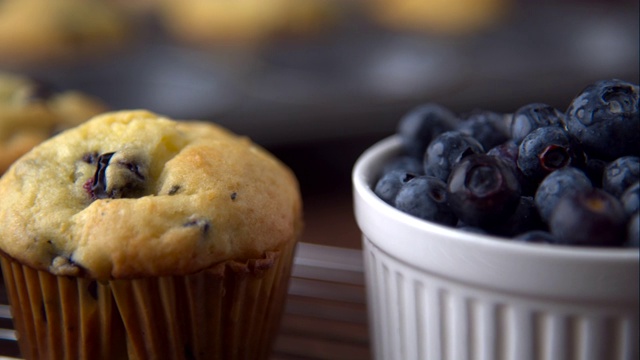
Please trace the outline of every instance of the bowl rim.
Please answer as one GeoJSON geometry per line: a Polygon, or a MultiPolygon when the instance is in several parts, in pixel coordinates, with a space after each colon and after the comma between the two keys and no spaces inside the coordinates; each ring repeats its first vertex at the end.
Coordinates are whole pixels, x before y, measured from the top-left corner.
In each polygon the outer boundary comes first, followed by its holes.
{"type": "Polygon", "coordinates": [[[379,178],[384,162],[401,152],[401,138],[396,134],[380,140],[364,151],[356,161],[352,171],[352,177],[353,195],[377,211],[395,222],[414,229],[420,232],[431,233],[436,232],[455,241],[463,243],[467,245],[499,250],[508,253],[531,256],[569,258],[573,260],[583,260],[618,261],[634,263],[640,262],[640,250],[636,248],[612,248],[517,242],[491,235],[480,234],[462,231],[451,227],[430,222],[402,212],[380,199],[373,191],[373,182],[379,178]]]}

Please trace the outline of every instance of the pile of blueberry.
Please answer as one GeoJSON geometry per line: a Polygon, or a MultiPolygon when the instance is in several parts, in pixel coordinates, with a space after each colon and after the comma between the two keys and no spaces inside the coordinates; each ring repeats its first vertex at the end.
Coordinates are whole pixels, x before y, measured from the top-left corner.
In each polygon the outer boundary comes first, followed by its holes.
{"type": "Polygon", "coordinates": [[[416,107],[401,119],[397,129],[404,152],[386,164],[373,190],[379,197],[399,210],[420,218],[467,231],[494,235],[519,241],[571,245],[621,247],[639,247],[640,140],[639,85],[614,79],[595,82],[588,86],[574,98],[565,112],[541,103],[528,104],[507,115],[485,110],[477,110],[460,117],[441,105],[429,103],[416,107]]]}

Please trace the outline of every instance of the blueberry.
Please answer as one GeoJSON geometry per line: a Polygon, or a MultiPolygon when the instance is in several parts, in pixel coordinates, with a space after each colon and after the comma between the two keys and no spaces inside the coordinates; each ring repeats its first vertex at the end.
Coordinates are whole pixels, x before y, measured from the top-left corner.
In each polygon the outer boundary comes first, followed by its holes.
{"type": "Polygon", "coordinates": [[[411,156],[406,155],[404,156],[400,156],[393,159],[388,163],[384,165],[383,169],[383,173],[387,173],[394,170],[401,170],[410,173],[420,175],[424,172],[422,161],[422,157],[418,158],[411,156]]]}
{"type": "Polygon", "coordinates": [[[456,130],[473,137],[482,145],[484,149],[490,149],[509,140],[510,136],[509,129],[505,120],[505,115],[487,110],[482,110],[476,109],[469,114],[461,121],[456,130]]]}
{"type": "Polygon", "coordinates": [[[90,189],[89,188],[92,198],[102,199],[100,198],[107,198],[109,197],[106,190],[107,186],[106,170],[109,165],[110,160],[114,153],[114,152],[100,154],[95,161],[97,165],[96,169],[90,189]]]}
{"type": "Polygon", "coordinates": [[[373,190],[382,200],[403,211],[423,219],[451,226],[463,231],[513,238],[517,241],[557,244],[603,246],[638,246],[638,218],[640,198],[640,154],[639,85],[615,79],[595,82],[578,94],[564,112],[544,103],[530,103],[519,108],[510,116],[484,109],[477,109],[459,117],[441,104],[427,103],[414,108],[400,120],[397,130],[404,152],[384,165],[382,174],[373,190]]]}
{"type": "Polygon", "coordinates": [[[594,246],[621,246],[626,239],[627,218],[620,201],[602,189],[592,188],[572,192],[562,197],[553,211],[549,220],[549,227],[551,232],[558,240],[560,244],[594,246]]]}
{"type": "Polygon", "coordinates": [[[532,179],[540,180],[549,173],[567,166],[582,166],[585,161],[584,155],[575,140],[561,127],[550,126],[538,128],[526,136],[520,144],[519,149],[517,163],[518,167],[524,175],[532,179]]]}
{"type": "Polygon", "coordinates": [[[97,166],[90,192],[93,198],[98,199],[111,198],[115,199],[120,198],[133,198],[142,196],[148,176],[148,166],[146,162],[146,157],[140,152],[133,149],[124,149],[117,152],[106,153],[99,156],[97,160],[97,166]]]}
{"type": "Polygon", "coordinates": [[[592,184],[586,175],[578,168],[568,167],[554,172],[545,177],[538,187],[534,199],[538,211],[543,220],[548,221],[554,208],[558,203],[561,197],[569,193],[580,190],[592,188],[592,184]]]}
{"type": "Polygon", "coordinates": [[[602,187],[602,181],[605,167],[607,166],[608,162],[601,159],[593,158],[589,158],[585,163],[582,169],[592,182],[593,186],[598,187],[602,187]]]}
{"type": "Polygon", "coordinates": [[[513,168],[520,183],[523,195],[533,195],[537,187],[538,183],[532,179],[525,176],[520,170],[517,165],[519,146],[514,142],[510,140],[509,141],[494,147],[487,151],[487,155],[495,156],[505,161],[513,168]]]}
{"type": "Polygon", "coordinates": [[[598,81],[588,86],[577,96],[572,101],[566,112],[566,126],[569,132],[580,141],[588,154],[607,160],[611,160],[626,155],[640,156],[640,139],[639,86],[622,80],[613,79],[609,80],[598,81]]]}
{"type": "Polygon", "coordinates": [[[628,247],[633,247],[637,248],[640,247],[640,212],[636,212],[630,219],[627,224],[627,237],[625,245],[628,247]]]}
{"type": "Polygon", "coordinates": [[[374,188],[374,193],[383,200],[389,204],[394,205],[394,200],[397,194],[404,184],[416,176],[401,169],[395,169],[383,174],[377,182],[374,188]]]}
{"type": "Polygon", "coordinates": [[[466,156],[473,154],[477,154],[484,153],[484,149],[480,143],[472,137],[457,131],[449,131],[441,134],[434,139],[429,145],[424,155],[424,174],[434,176],[446,182],[453,166],[466,156]]]}
{"type": "Polygon", "coordinates": [[[621,197],[625,190],[634,183],[640,180],[640,158],[636,156],[623,156],[608,164],[605,168],[603,174],[602,185],[603,189],[616,197],[621,197]]]}
{"type": "Polygon", "coordinates": [[[403,146],[407,154],[418,158],[422,158],[427,147],[431,141],[441,133],[455,129],[459,120],[455,114],[445,107],[434,103],[428,103],[417,107],[410,111],[400,120],[397,131],[402,140],[403,146]]]}
{"type": "Polygon", "coordinates": [[[521,196],[519,204],[513,214],[506,220],[490,228],[491,232],[494,234],[508,237],[512,237],[518,234],[530,231],[546,229],[546,225],[540,216],[534,201],[533,197],[525,196],[521,196]]]}
{"type": "Polygon", "coordinates": [[[521,242],[532,243],[555,244],[559,242],[552,234],[547,231],[541,230],[532,230],[516,235],[513,240],[521,242]]]}
{"type": "Polygon", "coordinates": [[[521,107],[516,110],[512,116],[510,127],[511,139],[519,144],[530,133],[538,128],[542,127],[555,126],[564,127],[564,114],[560,111],[549,105],[542,103],[533,103],[521,107]]]}
{"type": "Polygon", "coordinates": [[[447,197],[446,184],[439,179],[429,176],[420,176],[412,179],[405,183],[399,191],[395,199],[395,207],[399,210],[425,220],[432,221],[443,225],[452,226],[456,224],[457,218],[450,209],[447,203],[447,197]]]}
{"type": "Polygon", "coordinates": [[[449,178],[447,188],[449,203],[454,213],[465,223],[471,226],[478,226],[486,229],[508,219],[518,206],[521,194],[520,186],[512,168],[508,166],[505,162],[498,158],[484,154],[474,154],[466,157],[454,167],[449,178]]]}
{"type": "Polygon", "coordinates": [[[512,164],[515,168],[517,160],[519,148],[518,144],[513,141],[509,140],[490,148],[487,152],[487,155],[495,156],[501,158],[512,164]]]}
{"type": "Polygon", "coordinates": [[[97,162],[100,155],[98,152],[88,152],[83,155],[82,160],[84,162],[92,165],[96,163],[97,162]]]}
{"type": "Polygon", "coordinates": [[[628,187],[624,192],[620,198],[626,213],[629,215],[631,215],[639,211],[640,211],[640,182],[636,182],[628,187]]]}
{"type": "Polygon", "coordinates": [[[211,222],[207,219],[203,219],[191,218],[181,226],[186,227],[192,227],[199,228],[201,233],[206,236],[208,232],[209,232],[212,226],[211,222]]]}

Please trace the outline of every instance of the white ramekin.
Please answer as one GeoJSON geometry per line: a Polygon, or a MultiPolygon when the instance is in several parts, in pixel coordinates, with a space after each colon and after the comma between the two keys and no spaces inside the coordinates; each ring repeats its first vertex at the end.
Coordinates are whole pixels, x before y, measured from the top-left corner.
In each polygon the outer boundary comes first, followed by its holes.
{"type": "Polygon", "coordinates": [[[639,249],[592,248],[520,243],[461,231],[422,220],[398,211],[377,197],[372,190],[384,164],[400,151],[400,140],[396,135],[376,144],[362,154],[353,168],[354,209],[357,222],[363,234],[363,247],[373,351],[376,359],[481,360],[637,360],[639,335],[639,249]]]}

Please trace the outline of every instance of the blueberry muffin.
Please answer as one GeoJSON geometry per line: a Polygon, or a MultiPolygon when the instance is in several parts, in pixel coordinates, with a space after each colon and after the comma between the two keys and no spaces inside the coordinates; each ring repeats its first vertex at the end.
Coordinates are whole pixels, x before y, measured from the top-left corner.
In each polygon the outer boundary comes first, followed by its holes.
{"type": "Polygon", "coordinates": [[[153,15],[157,9],[159,4],[161,0],[103,0],[112,4],[120,9],[124,10],[126,12],[135,16],[142,16],[153,15]]]}
{"type": "Polygon", "coordinates": [[[74,126],[91,117],[107,110],[107,106],[100,100],[78,91],[57,91],[47,84],[18,74],[0,72],[0,175],[7,169],[10,164],[33,147],[63,129],[74,126]]]}
{"type": "Polygon", "coordinates": [[[27,359],[37,359],[46,354],[65,354],[71,358],[112,359],[145,359],[161,353],[172,359],[267,359],[284,302],[295,243],[301,229],[301,201],[296,177],[285,165],[246,138],[237,136],[211,123],[173,120],[142,110],[103,113],[40,144],[14,164],[0,180],[0,251],[3,269],[22,352],[27,359]]]}
{"type": "Polygon", "coordinates": [[[511,2],[510,0],[385,0],[374,0],[368,2],[369,14],[376,23],[394,30],[437,33],[449,35],[469,33],[488,26],[501,18],[506,12],[511,2]]]}
{"type": "Polygon", "coordinates": [[[316,33],[326,28],[335,20],[339,10],[331,1],[321,0],[239,0],[235,1],[219,0],[160,0],[160,18],[169,34],[181,41],[192,44],[206,45],[215,44],[259,44],[278,37],[292,37],[303,36],[316,33]]]}
{"type": "Polygon", "coordinates": [[[124,14],[106,2],[98,0],[0,0],[0,64],[17,68],[45,65],[55,62],[72,61],[92,55],[105,53],[121,47],[132,31],[129,19],[124,14]]]}

